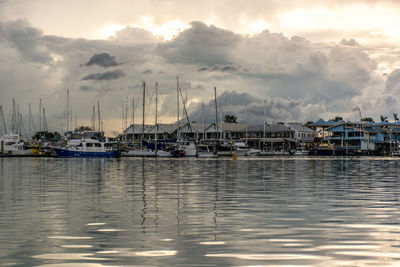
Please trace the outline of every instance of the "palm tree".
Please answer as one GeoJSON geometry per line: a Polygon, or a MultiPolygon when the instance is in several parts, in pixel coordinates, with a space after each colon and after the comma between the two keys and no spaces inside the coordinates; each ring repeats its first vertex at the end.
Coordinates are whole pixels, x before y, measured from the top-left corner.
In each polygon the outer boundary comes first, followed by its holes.
{"type": "Polygon", "coordinates": [[[227,114],[229,115],[225,115],[224,122],[227,123],[237,123],[237,117],[234,115],[233,114],[231,115],[227,114]]]}
{"type": "Polygon", "coordinates": [[[397,113],[393,113],[394,120],[395,122],[399,121],[398,114],[397,113]]]}
{"type": "Polygon", "coordinates": [[[380,115],[381,122],[387,122],[387,116],[380,115]]]}

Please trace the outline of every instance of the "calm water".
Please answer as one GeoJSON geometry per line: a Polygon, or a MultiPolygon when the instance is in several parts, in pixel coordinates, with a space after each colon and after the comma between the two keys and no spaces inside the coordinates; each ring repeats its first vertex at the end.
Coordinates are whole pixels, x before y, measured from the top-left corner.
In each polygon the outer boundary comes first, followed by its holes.
{"type": "Polygon", "coordinates": [[[159,159],[87,159],[1,158],[0,163],[0,266],[212,266],[399,266],[400,258],[400,160],[372,158],[288,158],[251,160],[245,159],[235,162],[231,160],[159,159]]]}

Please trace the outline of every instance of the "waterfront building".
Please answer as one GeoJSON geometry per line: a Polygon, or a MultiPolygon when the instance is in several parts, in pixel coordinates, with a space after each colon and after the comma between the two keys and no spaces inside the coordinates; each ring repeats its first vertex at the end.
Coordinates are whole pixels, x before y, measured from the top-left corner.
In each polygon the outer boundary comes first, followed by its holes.
{"type": "Polygon", "coordinates": [[[216,123],[215,122],[210,124],[204,129],[205,135],[205,140],[217,140],[215,139],[221,140],[221,139],[225,140],[229,140],[238,141],[245,137],[245,134],[246,124],[236,123],[227,123],[223,122],[218,124],[218,128],[216,123]]]}
{"type": "Polygon", "coordinates": [[[312,148],[314,140],[316,134],[314,130],[300,123],[287,123],[286,125],[291,129],[294,131],[294,139],[296,140],[297,148],[300,149],[308,149],[312,148]]]}

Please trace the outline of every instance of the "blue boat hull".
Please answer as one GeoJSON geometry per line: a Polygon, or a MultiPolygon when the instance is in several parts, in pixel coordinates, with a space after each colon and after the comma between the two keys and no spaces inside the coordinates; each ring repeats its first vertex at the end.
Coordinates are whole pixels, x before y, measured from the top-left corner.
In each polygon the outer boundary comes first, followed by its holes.
{"type": "Polygon", "coordinates": [[[64,157],[83,158],[81,157],[90,158],[115,158],[120,157],[120,155],[119,151],[115,150],[116,151],[98,152],[92,152],[80,151],[70,150],[58,148],[54,148],[54,150],[58,157],[64,157]]]}

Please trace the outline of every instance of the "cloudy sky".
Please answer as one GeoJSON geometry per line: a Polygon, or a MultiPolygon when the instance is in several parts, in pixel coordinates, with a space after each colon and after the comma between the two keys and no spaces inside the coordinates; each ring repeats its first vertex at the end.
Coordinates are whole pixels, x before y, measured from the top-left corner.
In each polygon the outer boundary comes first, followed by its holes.
{"type": "Polygon", "coordinates": [[[183,97],[187,99],[191,120],[213,120],[215,116],[212,110],[213,88],[217,88],[221,113],[235,115],[243,122],[247,116],[250,123],[262,123],[265,100],[268,122],[310,121],[320,118],[329,119],[339,115],[348,120],[359,120],[359,107],[363,117],[373,117],[376,121],[381,114],[392,118],[392,113],[400,112],[400,50],[398,46],[400,39],[400,2],[387,0],[349,0],[345,1],[289,0],[253,0],[247,7],[242,0],[204,0],[200,1],[166,0],[119,1],[97,0],[76,1],[30,0],[0,0],[0,100],[8,125],[11,118],[12,98],[16,100],[26,121],[30,102],[37,125],[39,98],[42,98],[50,130],[66,129],[66,92],[69,88],[73,122],[77,117],[77,124],[90,125],[93,105],[99,101],[105,130],[108,134],[120,132],[123,126],[121,120],[123,107],[128,106],[128,123],[131,122],[132,98],[135,98],[135,122],[141,123],[142,80],[147,82],[146,122],[154,123],[155,83],[159,83],[159,123],[169,123],[176,120],[176,76],[179,76],[183,97]]]}

